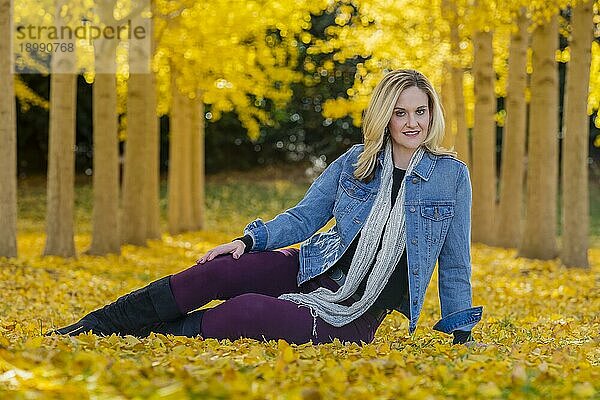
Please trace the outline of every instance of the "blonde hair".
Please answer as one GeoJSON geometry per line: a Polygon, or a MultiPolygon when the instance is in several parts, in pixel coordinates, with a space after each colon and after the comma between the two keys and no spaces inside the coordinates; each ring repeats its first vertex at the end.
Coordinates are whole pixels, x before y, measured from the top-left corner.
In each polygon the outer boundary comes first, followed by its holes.
{"type": "Polygon", "coordinates": [[[410,87],[416,87],[427,93],[430,113],[430,123],[428,135],[422,144],[432,154],[457,156],[455,152],[442,147],[445,125],[442,105],[437,93],[427,78],[420,72],[410,69],[400,69],[387,72],[374,89],[368,106],[365,111],[363,117],[362,129],[364,140],[364,148],[359,157],[354,174],[355,178],[367,182],[373,179],[377,160],[377,154],[384,146],[385,133],[398,98],[403,91],[410,87]]]}

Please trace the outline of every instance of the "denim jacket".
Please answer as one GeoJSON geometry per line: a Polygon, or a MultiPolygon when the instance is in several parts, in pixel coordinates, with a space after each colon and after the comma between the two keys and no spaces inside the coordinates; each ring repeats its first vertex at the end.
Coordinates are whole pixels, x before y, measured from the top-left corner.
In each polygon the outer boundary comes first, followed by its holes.
{"type": "MultiPolygon", "coordinates": [[[[447,333],[457,330],[470,331],[481,319],[483,306],[472,307],[470,247],[470,235],[471,187],[468,169],[465,164],[451,156],[441,156],[426,152],[411,175],[405,176],[406,247],[409,276],[409,303],[396,308],[409,319],[409,334],[414,333],[420,315],[426,292],[437,260],[441,318],[432,329],[447,333]]],[[[374,177],[368,184],[358,180],[352,174],[364,145],[356,144],[331,163],[309,188],[303,199],[296,205],[266,222],[258,218],[245,227],[244,233],[252,236],[254,243],[251,251],[273,250],[303,241],[300,247],[300,265],[297,279],[299,284],[325,272],[338,261],[361,229],[369,214],[380,186],[384,152],[380,150],[374,177]],[[327,231],[317,233],[334,216],[336,224],[327,231]]]]}

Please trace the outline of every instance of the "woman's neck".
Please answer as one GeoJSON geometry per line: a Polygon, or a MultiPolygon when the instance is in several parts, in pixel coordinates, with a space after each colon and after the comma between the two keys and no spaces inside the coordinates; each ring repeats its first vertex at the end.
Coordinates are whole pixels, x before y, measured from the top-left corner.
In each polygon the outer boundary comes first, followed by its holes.
{"type": "Polygon", "coordinates": [[[406,170],[414,153],[417,149],[413,149],[401,148],[399,149],[393,146],[392,156],[393,158],[394,166],[401,169],[406,170]]]}

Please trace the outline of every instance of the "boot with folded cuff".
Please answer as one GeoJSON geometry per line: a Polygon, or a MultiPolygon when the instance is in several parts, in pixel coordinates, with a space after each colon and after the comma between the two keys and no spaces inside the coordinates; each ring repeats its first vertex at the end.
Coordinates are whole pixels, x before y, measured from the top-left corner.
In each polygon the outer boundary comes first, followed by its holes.
{"type": "Polygon", "coordinates": [[[142,336],[148,326],[159,323],[166,323],[180,319],[185,316],[178,308],[170,286],[170,275],[157,280],[142,288],[120,297],[115,301],[86,315],[77,322],[71,325],[45,333],[45,337],[53,334],[74,336],[91,331],[94,334],[107,336],[112,334],[142,336]]]}

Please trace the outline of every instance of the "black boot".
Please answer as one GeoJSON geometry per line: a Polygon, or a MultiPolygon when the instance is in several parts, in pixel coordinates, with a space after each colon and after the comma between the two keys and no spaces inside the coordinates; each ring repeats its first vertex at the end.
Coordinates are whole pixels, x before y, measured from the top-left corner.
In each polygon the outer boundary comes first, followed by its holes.
{"type": "Polygon", "coordinates": [[[114,302],[107,305],[88,314],[76,323],[44,334],[48,336],[52,334],[68,335],[73,336],[90,331],[97,335],[110,335],[114,333],[121,335],[139,335],[140,329],[157,322],[167,322],[176,320],[184,316],[177,307],[169,282],[170,276],[166,276],[145,286],[119,298],[114,302]]]}
{"type": "Polygon", "coordinates": [[[149,325],[139,331],[141,337],[147,336],[152,332],[166,334],[164,335],[171,334],[177,336],[195,337],[198,335],[202,336],[201,327],[203,315],[206,310],[196,310],[177,320],[168,322],[161,322],[149,325]]]}

